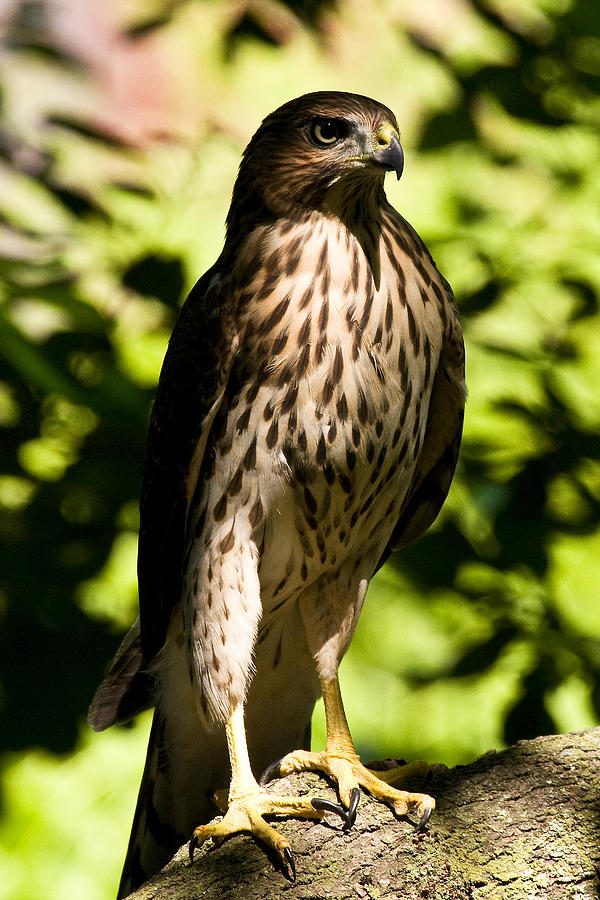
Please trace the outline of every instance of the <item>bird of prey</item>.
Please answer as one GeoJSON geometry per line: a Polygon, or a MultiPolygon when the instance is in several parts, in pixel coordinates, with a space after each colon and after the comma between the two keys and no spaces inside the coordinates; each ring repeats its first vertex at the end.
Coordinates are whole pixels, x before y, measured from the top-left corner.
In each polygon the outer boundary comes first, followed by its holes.
{"type": "Polygon", "coordinates": [[[289,877],[295,873],[290,843],[264,818],[279,815],[319,819],[329,810],[339,813],[346,828],[353,824],[361,788],[424,825],[435,805],[432,797],[391,786],[401,772],[375,773],[362,765],[353,745],[340,694],[337,668],[351,641],[371,577],[392,550],[417,538],[436,518],[453,477],[460,442],[465,395],[463,339],[452,292],[417,233],[386,201],[383,176],[390,170],[401,176],[404,160],[395,117],[387,107],[362,95],[320,91],[291,100],[266,117],[244,152],[227,218],[224,251],[191,291],[175,325],[164,362],[151,419],[142,489],[138,566],[140,614],[91,704],[90,721],[97,731],[155,705],[147,758],[119,893],[122,898],[160,869],[192,834],[191,847],[247,831],[275,851],[289,877]],[[327,774],[336,784],[340,804],[324,799],[270,794],[255,778],[266,767],[271,775],[311,769],[327,774]],[[311,712],[322,695],[326,713],[326,748],[318,753],[309,750],[311,712]],[[225,813],[216,817],[211,793],[225,813]]]}

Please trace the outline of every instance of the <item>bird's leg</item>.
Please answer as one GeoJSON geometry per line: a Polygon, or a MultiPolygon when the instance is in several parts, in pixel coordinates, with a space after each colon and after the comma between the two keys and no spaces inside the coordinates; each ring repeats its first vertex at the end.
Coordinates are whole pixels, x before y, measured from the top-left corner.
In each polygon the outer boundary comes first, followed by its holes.
{"type": "Polygon", "coordinates": [[[322,818],[326,809],[335,809],[334,804],[314,805],[309,797],[268,794],[257,782],[252,772],[247,749],[243,708],[241,704],[235,707],[226,727],[227,740],[232,774],[225,815],[195,829],[190,844],[190,858],[193,859],[194,849],[209,839],[219,843],[236,833],[248,832],[274,850],[279,857],[288,876],[293,880],[295,876],[294,860],[288,841],[265,821],[264,816],[278,815],[314,819],[322,818]]]}
{"type": "Polygon", "coordinates": [[[412,812],[418,816],[417,829],[424,828],[436,804],[433,798],[425,794],[407,792],[392,786],[390,782],[396,782],[408,777],[426,774],[429,770],[427,764],[419,762],[396,767],[385,772],[376,772],[364,767],[354,747],[344,709],[337,676],[321,682],[326,717],[326,750],[317,753],[300,750],[290,753],[268,770],[268,776],[279,775],[284,776],[296,771],[311,770],[320,771],[336,780],[341,803],[348,809],[347,826],[353,825],[359,796],[359,787],[364,788],[375,798],[390,805],[399,817],[412,812]]]}

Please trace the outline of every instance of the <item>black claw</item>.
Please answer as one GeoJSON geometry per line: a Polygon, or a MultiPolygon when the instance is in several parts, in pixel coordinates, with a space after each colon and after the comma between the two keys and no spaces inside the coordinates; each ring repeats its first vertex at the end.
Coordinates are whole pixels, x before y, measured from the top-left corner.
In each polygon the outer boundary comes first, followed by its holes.
{"type": "Polygon", "coordinates": [[[262,786],[266,785],[267,783],[276,778],[280,777],[280,767],[281,759],[278,759],[267,767],[263,772],[259,780],[259,784],[262,786]]]}
{"type": "Polygon", "coordinates": [[[341,805],[329,800],[322,798],[311,798],[311,804],[314,809],[331,812],[337,814],[346,824],[347,820],[347,811],[341,805]]]}
{"type": "Polygon", "coordinates": [[[282,851],[285,859],[286,867],[286,874],[291,882],[296,882],[296,871],[294,857],[292,852],[289,846],[284,846],[282,851]]]}
{"type": "Polygon", "coordinates": [[[357,809],[360,801],[360,791],[358,787],[352,789],[350,796],[350,804],[346,816],[346,823],[343,830],[349,830],[354,824],[356,820],[357,809]]]}
{"type": "Polygon", "coordinates": [[[432,812],[432,808],[427,808],[423,814],[420,820],[415,826],[415,832],[420,833],[424,830],[431,816],[432,812]]]}
{"type": "Polygon", "coordinates": [[[194,852],[197,847],[198,843],[198,839],[196,835],[193,835],[190,841],[189,846],[189,851],[190,863],[193,863],[194,859],[194,852]]]}

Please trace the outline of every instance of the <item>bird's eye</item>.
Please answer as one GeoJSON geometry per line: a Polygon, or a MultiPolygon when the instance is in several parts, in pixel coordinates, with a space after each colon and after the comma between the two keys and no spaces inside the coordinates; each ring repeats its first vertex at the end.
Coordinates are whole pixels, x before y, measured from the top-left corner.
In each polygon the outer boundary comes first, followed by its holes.
{"type": "Polygon", "coordinates": [[[319,118],[313,121],[310,132],[312,138],[317,145],[322,146],[330,146],[347,136],[348,131],[346,123],[340,121],[335,119],[319,118]]]}

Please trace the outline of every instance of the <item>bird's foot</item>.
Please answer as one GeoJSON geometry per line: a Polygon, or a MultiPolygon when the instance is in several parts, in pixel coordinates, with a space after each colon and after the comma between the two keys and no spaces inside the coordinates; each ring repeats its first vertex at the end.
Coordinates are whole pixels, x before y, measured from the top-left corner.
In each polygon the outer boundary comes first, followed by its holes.
{"type": "Polygon", "coordinates": [[[429,773],[429,766],[423,762],[414,762],[380,771],[371,770],[364,766],[355,751],[324,751],[317,753],[299,750],[287,755],[267,769],[260,780],[262,785],[273,778],[286,776],[294,772],[310,770],[322,772],[337,782],[340,801],[347,811],[345,827],[351,827],[355,820],[361,787],[376,799],[389,804],[398,816],[413,814],[417,816],[416,829],[420,831],[425,827],[435,806],[435,800],[427,794],[404,791],[396,788],[393,784],[414,776],[423,776],[429,773]]]}
{"type": "MultiPolygon", "coordinates": [[[[210,839],[218,845],[228,838],[238,833],[248,833],[275,851],[288,878],[294,882],[296,875],[294,857],[287,839],[265,821],[265,816],[275,815],[320,820],[326,811],[337,812],[345,821],[346,815],[345,810],[328,801],[312,800],[304,796],[273,795],[268,793],[257,785],[256,788],[235,796],[230,796],[225,814],[204,825],[198,827],[194,830],[189,848],[190,858],[192,862],[195,849],[210,839]]],[[[217,803],[222,806],[221,791],[215,798],[217,803]]]]}

